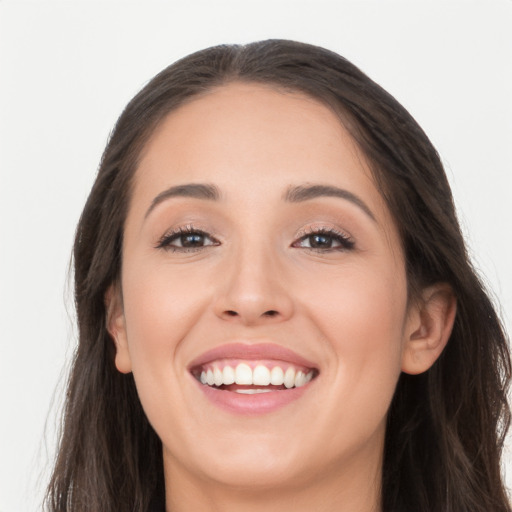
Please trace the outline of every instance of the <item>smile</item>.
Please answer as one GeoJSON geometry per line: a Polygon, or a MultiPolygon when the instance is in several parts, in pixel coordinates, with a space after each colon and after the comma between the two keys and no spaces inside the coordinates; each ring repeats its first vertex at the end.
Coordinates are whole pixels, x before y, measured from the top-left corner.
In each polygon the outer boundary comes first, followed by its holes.
{"type": "Polygon", "coordinates": [[[202,355],[189,366],[190,372],[208,398],[216,404],[233,412],[254,414],[272,411],[302,396],[309,383],[320,374],[313,364],[285,348],[273,345],[254,345],[234,344],[220,347],[202,355]]]}
{"type": "Polygon", "coordinates": [[[301,387],[308,383],[314,377],[315,371],[303,367],[297,368],[289,363],[272,361],[259,362],[250,361],[237,363],[229,361],[216,361],[208,365],[203,366],[200,371],[196,370],[194,374],[202,384],[219,388],[224,390],[247,394],[277,390],[290,389],[296,387],[301,387]]]}

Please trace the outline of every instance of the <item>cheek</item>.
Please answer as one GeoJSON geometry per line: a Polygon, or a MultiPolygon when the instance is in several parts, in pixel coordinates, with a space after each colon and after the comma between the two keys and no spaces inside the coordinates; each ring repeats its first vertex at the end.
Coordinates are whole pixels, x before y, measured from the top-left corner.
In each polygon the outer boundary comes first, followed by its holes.
{"type": "Polygon", "coordinates": [[[366,274],[364,279],[355,279],[349,276],[343,280],[335,307],[331,306],[328,318],[333,318],[334,322],[330,326],[330,334],[329,338],[336,347],[337,353],[366,364],[374,364],[378,365],[381,360],[383,368],[385,360],[400,352],[402,331],[405,315],[405,302],[399,286],[378,278],[372,279],[366,274]]]}
{"type": "Polygon", "coordinates": [[[123,271],[123,291],[126,332],[133,373],[141,403],[149,420],[162,439],[172,444],[174,438],[181,440],[186,439],[186,430],[181,419],[188,409],[184,387],[188,380],[183,378],[186,372],[186,366],[181,347],[187,343],[182,343],[196,328],[209,300],[205,286],[201,286],[201,275],[174,269],[164,264],[147,263],[132,260],[127,262],[123,271]],[[170,440],[168,432],[173,432],[170,440]]]}
{"type": "Polygon", "coordinates": [[[401,357],[407,306],[407,290],[405,277],[398,267],[396,272],[389,271],[395,267],[366,266],[331,275],[329,280],[314,279],[314,292],[310,289],[308,310],[310,320],[317,328],[322,338],[329,346],[329,360],[325,362],[326,371],[324,376],[330,380],[337,392],[333,394],[333,408],[338,408],[340,416],[345,419],[346,410],[357,411],[359,424],[371,426],[385,417],[401,370],[401,357]]]}
{"type": "Polygon", "coordinates": [[[199,274],[168,267],[165,263],[158,265],[140,263],[126,266],[126,270],[123,275],[123,293],[128,342],[135,374],[147,368],[146,363],[151,362],[152,367],[162,365],[174,361],[174,354],[181,341],[196,325],[208,301],[208,292],[199,274]]]}

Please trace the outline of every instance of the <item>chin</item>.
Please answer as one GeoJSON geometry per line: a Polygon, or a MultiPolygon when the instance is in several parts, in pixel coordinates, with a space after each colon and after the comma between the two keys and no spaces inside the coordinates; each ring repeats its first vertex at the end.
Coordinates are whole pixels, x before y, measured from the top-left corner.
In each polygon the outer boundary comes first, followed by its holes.
{"type": "MultiPolygon", "coordinates": [[[[237,435],[230,438],[210,439],[214,445],[209,447],[207,443],[198,443],[185,464],[189,473],[213,484],[249,490],[257,490],[277,488],[284,488],[295,485],[299,482],[305,482],[314,470],[314,461],[305,455],[303,443],[289,443],[290,435],[268,437],[255,439],[255,436],[245,436],[237,435]],[[308,464],[303,463],[308,459],[308,464]]],[[[164,464],[166,459],[171,460],[172,455],[164,449],[164,464]]]]}

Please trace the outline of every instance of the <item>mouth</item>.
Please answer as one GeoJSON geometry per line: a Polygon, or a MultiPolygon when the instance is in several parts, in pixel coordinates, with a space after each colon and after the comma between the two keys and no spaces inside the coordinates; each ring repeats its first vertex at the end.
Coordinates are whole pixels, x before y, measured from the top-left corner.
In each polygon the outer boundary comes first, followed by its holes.
{"type": "Polygon", "coordinates": [[[269,412],[301,397],[312,381],[318,377],[319,371],[315,365],[286,348],[268,344],[248,345],[238,343],[219,347],[204,354],[190,364],[189,370],[201,389],[211,401],[233,412],[246,413],[254,413],[269,412]]]}
{"type": "Polygon", "coordinates": [[[237,360],[226,359],[222,360],[216,360],[207,364],[201,365],[192,369],[192,375],[202,384],[216,389],[244,394],[253,394],[277,391],[281,391],[304,386],[314,378],[318,372],[314,368],[298,367],[290,362],[270,360],[247,360],[243,362],[237,360]]]}

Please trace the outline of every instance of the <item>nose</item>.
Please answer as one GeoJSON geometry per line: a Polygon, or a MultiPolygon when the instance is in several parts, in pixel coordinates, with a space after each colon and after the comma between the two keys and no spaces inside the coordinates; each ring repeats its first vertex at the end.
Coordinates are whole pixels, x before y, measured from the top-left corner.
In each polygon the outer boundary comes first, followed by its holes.
{"type": "Polygon", "coordinates": [[[289,319],[293,314],[293,302],[290,290],[290,284],[286,279],[286,273],[279,263],[276,255],[266,251],[247,248],[231,256],[232,260],[226,264],[227,269],[220,278],[221,286],[214,305],[216,315],[224,320],[250,326],[281,322],[289,319]]]}

